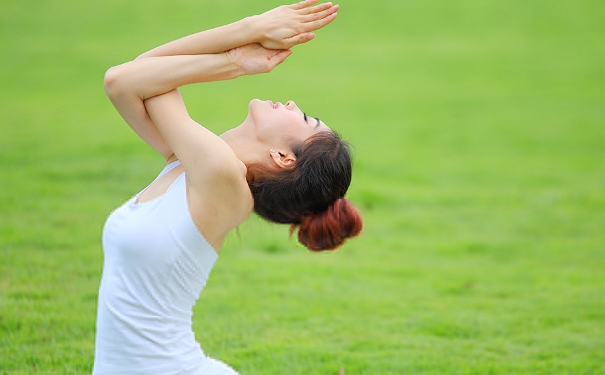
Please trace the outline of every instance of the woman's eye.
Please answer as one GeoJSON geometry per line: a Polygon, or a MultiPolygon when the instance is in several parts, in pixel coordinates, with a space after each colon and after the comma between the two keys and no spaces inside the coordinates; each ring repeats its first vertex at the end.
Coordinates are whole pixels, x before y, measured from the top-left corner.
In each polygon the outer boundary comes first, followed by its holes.
{"type": "Polygon", "coordinates": [[[303,112],[305,122],[308,122],[307,117],[308,116],[304,113],[303,112]]]}

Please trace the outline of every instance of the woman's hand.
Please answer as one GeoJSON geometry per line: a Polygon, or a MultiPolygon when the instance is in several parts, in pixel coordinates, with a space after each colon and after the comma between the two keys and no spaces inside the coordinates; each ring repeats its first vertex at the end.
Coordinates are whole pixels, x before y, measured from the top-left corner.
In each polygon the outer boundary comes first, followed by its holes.
{"type": "Polygon", "coordinates": [[[319,0],[305,0],[295,4],[279,6],[260,15],[253,17],[261,37],[257,41],[267,49],[278,50],[285,50],[289,49],[295,45],[307,42],[315,37],[314,31],[319,29],[331,23],[337,16],[338,5],[334,5],[330,2],[311,7],[309,6],[315,3],[319,0]]]}
{"type": "Polygon", "coordinates": [[[230,50],[225,53],[230,61],[238,70],[242,75],[250,75],[262,73],[268,73],[285,60],[292,52],[291,50],[280,50],[268,49],[257,43],[253,43],[238,47],[230,50]]]}

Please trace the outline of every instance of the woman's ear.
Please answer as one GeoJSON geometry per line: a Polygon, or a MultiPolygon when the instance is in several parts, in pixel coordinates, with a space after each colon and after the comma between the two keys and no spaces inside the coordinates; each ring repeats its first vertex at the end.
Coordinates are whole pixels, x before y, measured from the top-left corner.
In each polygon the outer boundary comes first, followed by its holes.
{"type": "Polygon", "coordinates": [[[293,167],[295,163],[296,159],[295,155],[289,149],[288,151],[282,150],[271,149],[270,155],[276,166],[282,169],[289,169],[293,167]]]}

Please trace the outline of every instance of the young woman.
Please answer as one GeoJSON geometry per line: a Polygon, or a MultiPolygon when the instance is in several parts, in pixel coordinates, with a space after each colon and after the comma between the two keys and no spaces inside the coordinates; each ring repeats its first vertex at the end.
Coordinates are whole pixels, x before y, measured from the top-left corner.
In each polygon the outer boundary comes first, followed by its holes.
{"type": "Polygon", "coordinates": [[[254,99],[250,102],[248,115],[242,124],[218,136],[191,119],[177,90],[181,85],[231,79],[244,75],[269,72],[292,53],[290,48],[315,38],[313,32],[335,20],[339,6],[328,3],[312,6],[318,0],[306,0],[293,5],[284,6],[217,28],[188,36],[156,48],[127,63],[108,69],[105,78],[105,89],[114,106],[137,134],[163,156],[168,164],[150,185],[110,215],[103,230],[104,266],[99,295],[94,374],[167,374],[232,375],[237,373],[227,365],[205,356],[191,329],[192,308],[206,282],[227,233],[239,225],[254,211],[267,220],[291,224],[292,231],[298,228],[298,239],[313,251],[333,249],[360,232],[362,225],[360,214],[344,197],[351,180],[351,162],[347,145],[323,122],[302,112],[292,100],[284,104],[254,99]]]}

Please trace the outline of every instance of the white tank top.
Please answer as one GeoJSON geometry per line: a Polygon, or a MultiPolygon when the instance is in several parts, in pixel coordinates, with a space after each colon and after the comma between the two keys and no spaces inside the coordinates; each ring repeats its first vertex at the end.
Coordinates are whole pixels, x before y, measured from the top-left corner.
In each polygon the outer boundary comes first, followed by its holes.
{"type": "MultiPolygon", "coordinates": [[[[93,374],[191,374],[203,367],[206,356],[197,342],[192,331],[192,308],[204,287],[218,255],[195,227],[188,208],[186,193],[186,179],[183,171],[163,195],[147,202],[135,203],[140,193],[110,214],[103,231],[104,267],[99,291],[95,356],[93,374]]],[[[166,166],[157,178],[179,165],[178,161],[166,166]]]]}

